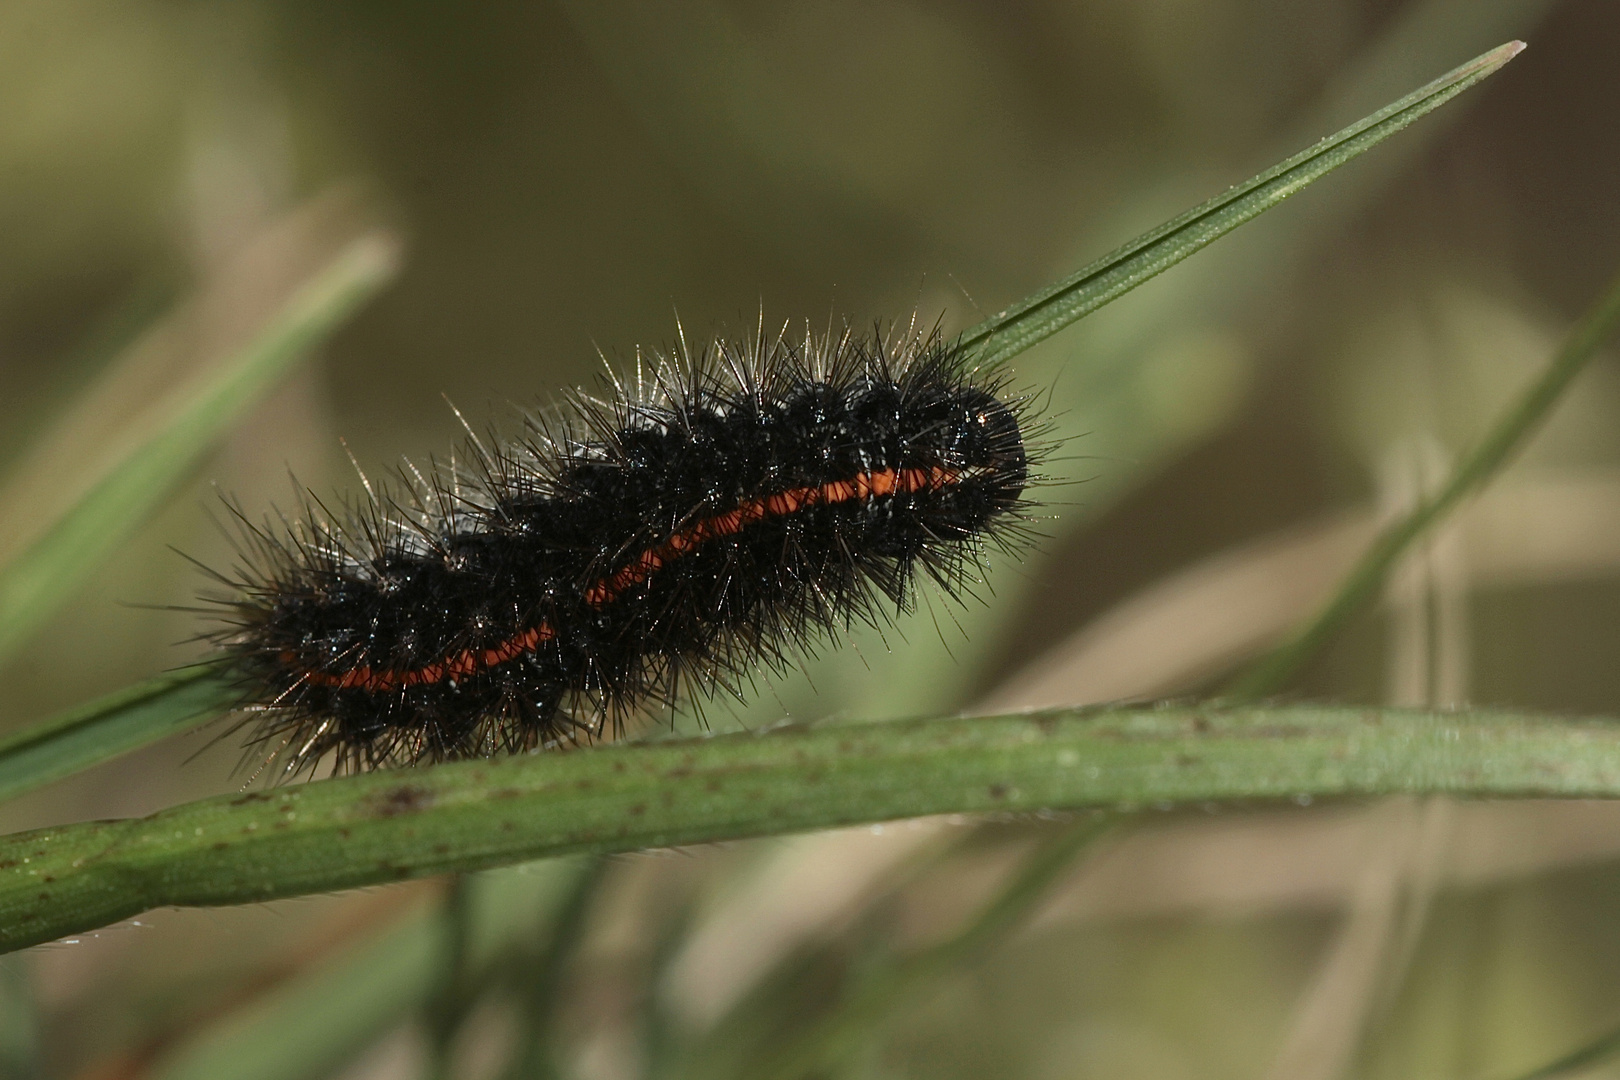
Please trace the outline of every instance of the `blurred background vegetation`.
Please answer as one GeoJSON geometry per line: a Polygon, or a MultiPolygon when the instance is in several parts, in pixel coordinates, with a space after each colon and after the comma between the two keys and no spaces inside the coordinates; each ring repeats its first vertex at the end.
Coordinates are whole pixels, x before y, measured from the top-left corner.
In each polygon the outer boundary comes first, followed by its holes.
{"type": "MultiPolygon", "coordinates": [[[[1029,0],[925,4],[895,0],[481,3],[113,0],[12,0],[0,16],[0,478],[5,548],[38,520],[127,409],[205,362],[343,237],[378,228],[404,237],[402,276],[232,431],[206,466],[0,667],[0,732],[186,661],[198,575],[171,547],[216,565],[232,557],[208,517],[215,485],[252,508],[291,501],[287,470],[320,492],[354,483],[340,438],[369,473],[452,447],[460,432],[444,394],[480,426],[632,355],[674,340],[777,322],[911,318],[958,329],[1502,40],[1524,36],[1532,48],[1500,76],[1163,278],[1018,359],[1020,381],[1043,392],[1064,444],[1048,467],[1046,539],[1036,557],[998,568],[965,611],[934,601],[887,635],[851,632],[741,704],[713,702],[675,723],[716,728],[836,714],[864,718],[1198,692],[1311,612],[1379,517],[1415,499],[1545,360],[1620,253],[1619,7],[1601,0],[1029,0]]],[[[931,821],[584,865],[559,863],[441,882],[239,909],[167,912],[8,960],[0,984],[0,1056],[47,1077],[418,1075],[436,1059],[447,1074],[540,1076],[756,1076],[747,1054],[810,1026],[863,969],[952,932],[1047,825],[931,821]],[[438,961],[444,911],[463,907],[478,943],[459,972],[438,961]]],[[[1152,815],[1112,834],[1016,934],[955,964],[878,1017],[832,1072],[873,1077],[1512,1077],[1620,1021],[1620,813],[1604,805],[1399,803],[1152,815]]],[[[1500,485],[1408,563],[1379,614],[1361,620],[1295,687],[1307,697],[1417,704],[1475,703],[1620,714],[1620,370],[1602,360],[1500,485]]],[[[241,784],[236,747],[185,736],[0,808],[4,829],[147,811],[241,784]]]]}

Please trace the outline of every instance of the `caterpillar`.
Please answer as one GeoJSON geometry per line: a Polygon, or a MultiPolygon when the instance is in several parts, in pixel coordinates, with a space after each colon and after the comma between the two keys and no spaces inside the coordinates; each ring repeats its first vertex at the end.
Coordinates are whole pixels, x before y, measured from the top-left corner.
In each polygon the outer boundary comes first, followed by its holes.
{"type": "Polygon", "coordinates": [[[832,632],[912,608],[919,571],[954,598],[982,574],[988,544],[1014,550],[1030,543],[1029,399],[1009,393],[1005,375],[976,369],[970,353],[940,333],[871,330],[753,336],[638,356],[629,381],[608,374],[596,394],[575,391],[547,410],[526,415],[517,439],[475,435],[449,464],[402,465],[393,478],[331,508],[305,491],[300,513],[255,521],[228,499],[240,559],[205,598],[218,623],[208,636],[241,686],[240,713],[258,745],[289,775],[329,759],[337,772],[534,750],[590,740],[653,705],[670,705],[687,690],[736,692],[761,666],[780,670],[832,632]]]}

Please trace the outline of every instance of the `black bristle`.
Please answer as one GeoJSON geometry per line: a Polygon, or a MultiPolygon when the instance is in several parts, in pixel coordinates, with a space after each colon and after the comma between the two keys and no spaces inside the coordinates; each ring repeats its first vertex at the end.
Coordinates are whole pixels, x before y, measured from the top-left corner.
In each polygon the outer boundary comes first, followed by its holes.
{"type": "Polygon", "coordinates": [[[334,511],[307,494],[299,514],[255,524],[229,503],[242,557],[226,594],[208,597],[223,625],[211,636],[239,674],[255,735],[290,776],[330,756],[339,771],[516,752],[591,739],[651,705],[671,704],[685,689],[735,693],[754,668],[779,668],[833,630],[859,623],[877,625],[912,606],[918,568],[954,598],[979,574],[987,541],[1006,549],[1027,546],[1031,453],[1026,398],[1009,396],[1003,377],[975,369],[971,355],[936,334],[836,335],[717,342],[697,355],[660,356],[628,386],[609,380],[603,399],[576,393],[545,415],[531,417],[515,443],[473,436],[452,466],[403,467],[394,482],[334,511]]]}

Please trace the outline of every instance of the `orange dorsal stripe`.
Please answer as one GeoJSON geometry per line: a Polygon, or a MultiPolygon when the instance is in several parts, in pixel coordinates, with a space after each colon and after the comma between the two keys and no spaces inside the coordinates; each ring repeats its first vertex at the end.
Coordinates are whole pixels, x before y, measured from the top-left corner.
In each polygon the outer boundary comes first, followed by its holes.
{"type": "MultiPolygon", "coordinates": [[[[812,487],[797,488],[747,501],[725,513],[702,519],[670,536],[660,545],[642,551],[623,568],[589,586],[582,595],[588,606],[603,608],[648,579],[663,566],[711,540],[734,535],[753,524],[813,507],[942,489],[960,480],[961,472],[937,467],[876,471],[812,487]]],[[[379,669],[363,666],[340,672],[307,671],[301,676],[304,684],[383,692],[467,677],[533,652],[556,636],[552,626],[543,622],[489,648],[466,650],[416,669],[379,669]]],[[[282,652],[279,659],[288,666],[295,666],[299,657],[293,652],[282,652]]]]}

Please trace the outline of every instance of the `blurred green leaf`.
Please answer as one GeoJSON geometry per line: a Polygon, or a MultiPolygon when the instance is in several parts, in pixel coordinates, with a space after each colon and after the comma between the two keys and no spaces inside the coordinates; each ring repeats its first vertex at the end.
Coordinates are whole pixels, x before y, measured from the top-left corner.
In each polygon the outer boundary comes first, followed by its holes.
{"type": "Polygon", "coordinates": [[[560,1064],[551,1041],[556,1033],[552,1026],[562,995],[566,970],[585,940],[585,926],[592,913],[608,868],[608,861],[600,858],[580,861],[578,873],[564,892],[536,948],[518,955],[510,973],[523,1019],[504,1076],[509,1080],[546,1080],[560,1075],[560,1064]]]}
{"type": "Polygon", "coordinates": [[[432,917],[416,916],[343,952],[318,969],[300,977],[252,1007],[233,1014],[162,1062],[150,1075],[175,1080],[296,1080],[323,1075],[346,1062],[424,1000],[441,944],[441,932],[432,917]]]}
{"type": "MultiPolygon", "coordinates": [[[[442,912],[431,908],[412,912],[403,919],[346,948],[202,1030],[191,1032],[146,1075],[167,1080],[296,1080],[325,1075],[349,1061],[377,1037],[427,1003],[438,985],[444,942],[442,912]]],[[[476,986],[486,973],[504,968],[514,955],[533,955],[528,938],[548,930],[587,864],[578,860],[555,860],[471,877],[467,880],[469,925],[467,960],[476,986]]]]}
{"type": "Polygon", "coordinates": [[[1513,1080],[1560,1080],[1588,1073],[1593,1067],[1608,1061],[1620,1054],[1620,1027],[1605,1032],[1589,1043],[1529,1072],[1516,1076],[1513,1080]]]}
{"type": "Polygon", "coordinates": [[[180,672],[162,675],[67,711],[61,715],[0,742],[0,800],[10,798],[181,731],[186,730],[230,707],[241,695],[219,676],[217,665],[197,665],[180,672]]]}
{"type": "Polygon", "coordinates": [[[162,502],[236,417],[278,382],[297,361],[391,279],[399,265],[396,244],[376,233],[351,242],[295,293],[250,345],[221,365],[152,437],[133,447],[94,487],[34,542],[0,568],[0,658],[9,653],[162,502]]]}
{"type": "Polygon", "coordinates": [[[1500,69],[1524,48],[1523,42],[1512,42],[1495,48],[1231,190],[1185,213],[962,334],[962,342],[978,350],[985,363],[996,363],[1010,358],[1138,286],[1327,174],[1500,69]]]}
{"type": "Polygon", "coordinates": [[[433,966],[432,986],[421,1011],[421,1022],[427,1037],[427,1066],[424,1072],[426,1080],[453,1080],[456,1036],[476,1003],[481,984],[474,976],[470,953],[473,916],[470,875],[458,874],[452,876],[434,921],[438,939],[433,966]]]}
{"type": "MultiPolygon", "coordinates": [[[[397,245],[375,232],[346,244],[294,293],[246,348],[216,366],[157,433],[137,444],[41,537],[0,568],[0,655],[13,648],[163,500],[240,413],[275,385],[297,361],[381,288],[397,271],[397,245]]],[[[204,722],[228,708],[238,696],[211,665],[201,665],[177,674],[164,675],[79,707],[0,742],[0,800],[11,797],[204,722]]]]}
{"type": "Polygon", "coordinates": [[[580,852],[616,852],[750,837],[941,813],[1127,807],[1189,801],[1418,793],[1497,797],[1620,797],[1620,725],[1607,721],[1482,712],[1430,712],[1331,707],[1231,708],[1184,706],[1060,710],[1011,716],[781,727],[771,732],[611,745],[589,750],[378,772],[187,803],[142,819],[82,823],[19,833],[0,840],[0,948],[14,949],[116,921],[153,907],[246,903],[580,852]]]}
{"type": "Polygon", "coordinates": [[[1387,576],[1412,543],[1447,516],[1469,496],[1486,486],[1539,428],[1571,383],[1587,366],[1620,325],[1620,280],[1617,276],[1592,309],[1583,316],[1543,374],[1506,408],[1477,446],[1461,460],[1440,491],[1419,503],[1409,514],[1387,527],[1376,539],[1322,610],[1293,638],[1229,684],[1223,692],[1235,698],[1258,698],[1277,692],[1380,591],[1387,576]]]}
{"type": "Polygon", "coordinates": [[[29,955],[13,955],[0,959],[0,1080],[35,1080],[42,1075],[39,1063],[39,1020],[29,955]]]}
{"type": "MultiPolygon", "coordinates": [[[[770,1080],[788,1080],[835,1071],[869,1041],[885,1021],[940,986],[948,974],[989,951],[1020,927],[1074,866],[1074,861],[1113,825],[1112,818],[1098,817],[1069,825],[1030,854],[1002,888],[956,935],[916,953],[863,967],[830,1010],[783,1041],[777,1040],[766,1062],[749,1065],[743,1075],[770,1080]]],[[[690,1073],[695,1078],[711,1075],[701,1065],[690,1073]]]]}

